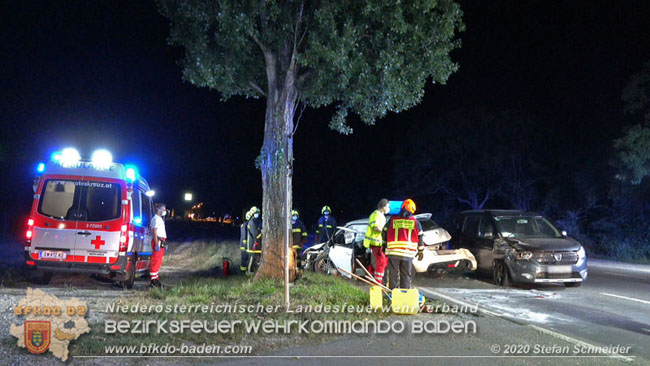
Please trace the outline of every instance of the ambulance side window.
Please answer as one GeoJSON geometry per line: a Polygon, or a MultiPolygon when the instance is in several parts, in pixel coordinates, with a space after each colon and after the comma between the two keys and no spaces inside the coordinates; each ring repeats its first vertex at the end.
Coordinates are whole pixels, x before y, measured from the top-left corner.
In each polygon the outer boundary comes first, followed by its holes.
{"type": "Polygon", "coordinates": [[[145,196],[147,195],[142,195],[142,225],[148,228],[152,214],[151,213],[151,204],[150,197],[145,196]]]}
{"type": "Polygon", "coordinates": [[[132,194],[132,201],[131,199],[132,205],[132,222],[139,226],[142,225],[143,217],[142,218],[141,203],[141,192],[137,190],[133,190],[135,191],[132,194]]]}

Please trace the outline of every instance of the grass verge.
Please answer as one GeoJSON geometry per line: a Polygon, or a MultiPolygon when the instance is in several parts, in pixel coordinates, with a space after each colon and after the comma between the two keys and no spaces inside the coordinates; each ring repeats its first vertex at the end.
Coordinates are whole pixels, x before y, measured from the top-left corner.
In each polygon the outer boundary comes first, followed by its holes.
{"type": "MultiPolygon", "coordinates": [[[[242,276],[236,276],[225,279],[197,277],[187,279],[169,289],[144,292],[136,296],[116,300],[115,305],[130,307],[134,305],[149,307],[162,306],[173,310],[176,306],[207,305],[252,305],[256,308],[258,304],[274,310],[269,312],[248,311],[224,312],[204,312],[200,311],[188,313],[172,312],[159,312],[106,314],[106,321],[118,320],[137,321],[156,321],[191,320],[208,321],[209,325],[216,321],[238,321],[251,323],[269,321],[281,323],[292,321],[339,321],[374,320],[389,316],[383,313],[350,311],[327,312],[321,311],[305,311],[306,307],[329,306],[333,309],[345,305],[358,309],[367,307],[369,300],[367,290],[340,278],[307,272],[290,290],[293,312],[287,312],[277,305],[284,303],[284,290],[282,282],[273,280],[253,281],[242,276]]],[[[305,342],[331,339],[333,335],[321,333],[299,333],[297,325],[289,333],[279,332],[251,332],[246,330],[244,325],[233,327],[232,331],[214,333],[186,331],[180,334],[158,333],[154,326],[145,334],[105,334],[105,322],[93,326],[91,334],[80,338],[71,348],[72,355],[106,355],[106,346],[129,346],[147,344],[171,344],[179,347],[183,344],[248,345],[253,347],[253,353],[258,353],[281,347],[285,347],[305,342]]]]}

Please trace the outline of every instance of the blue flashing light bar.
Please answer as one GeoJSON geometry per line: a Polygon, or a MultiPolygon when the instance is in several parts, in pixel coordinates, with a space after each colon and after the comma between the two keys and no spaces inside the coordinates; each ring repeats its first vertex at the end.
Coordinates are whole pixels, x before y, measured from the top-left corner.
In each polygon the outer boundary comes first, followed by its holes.
{"type": "Polygon", "coordinates": [[[133,222],[139,225],[143,224],[142,223],[142,218],[140,217],[135,217],[133,220],[133,222]]]}
{"type": "Polygon", "coordinates": [[[390,209],[388,214],[393,215],[399,214],[403,201],[389,201],[389,203],[390,209]]]}
{"type": "Polygon", "coordinates": [[[125,167],[126,169],[125,174],[126,176],[126,180],[130,182],[135,182],[137,178],[138,172],[136,167],[132,165],[127,165],[125,167]]]}
{"type": "Polygon", "coordinates": [[[38,173],[43,173],[45,169],[45,164],[43,162],[39,162],[36,168],[36,169],[38,173]]]}

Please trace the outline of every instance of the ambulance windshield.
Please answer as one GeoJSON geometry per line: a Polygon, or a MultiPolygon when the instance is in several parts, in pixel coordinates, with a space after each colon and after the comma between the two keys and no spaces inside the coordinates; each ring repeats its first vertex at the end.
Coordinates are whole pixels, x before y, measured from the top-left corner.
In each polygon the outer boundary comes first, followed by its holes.
{"type": "Polygon", "coordinates": [[[71,221],[103,221],[116,219],[120,217],[120,185],[115,183],[91,181],[65,180],[46,180],[37,212],[55,219],[71,221]]]}

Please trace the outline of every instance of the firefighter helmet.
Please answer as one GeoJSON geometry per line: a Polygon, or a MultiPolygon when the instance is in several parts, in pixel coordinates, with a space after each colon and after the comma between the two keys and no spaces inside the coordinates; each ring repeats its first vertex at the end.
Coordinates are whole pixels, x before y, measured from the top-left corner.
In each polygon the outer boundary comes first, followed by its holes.
{"type": "Polygon", "coordinates": [[[407,199],[403,201],[401,208],[406,210],[413,214],[416,210],[416,206],[415,202],[411,199],[407,199]]]}
{"type": "Polygon", "coordinates": [[[322,207],[321,212],[323,215],[326,211],[330,213],[331,213],[331,208],[328,206],[326,205],[322,207]]]}
{"type": "Polygon", "coordinates": [[[292,216],[296,215],[294,216],[299,216],[299,212],[298,211],[294,209],[295,210],[292,210],[291,214],[292,216]]]}

